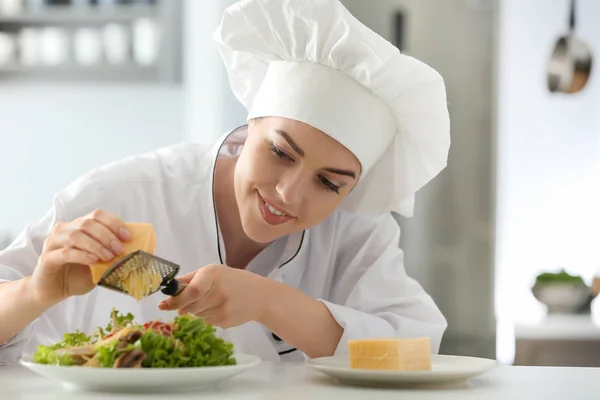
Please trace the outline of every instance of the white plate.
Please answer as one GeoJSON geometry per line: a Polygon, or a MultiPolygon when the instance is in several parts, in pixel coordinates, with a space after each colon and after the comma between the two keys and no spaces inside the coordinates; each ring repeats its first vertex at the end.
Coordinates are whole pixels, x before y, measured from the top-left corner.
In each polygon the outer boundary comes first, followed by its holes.
{"type": "Polygon", "coordinates": [[[432,371],[390,371],[350,369],[348,356],[337,356],[312,359],[306,362],[309,366],[323,373],[335,378],[340,382],[345,384],[367,386],[377,385],[392,386],[452,385],[463,385],[467,383],[468,379],[492,370],[499,364],[496,360],[480,358],[440,355],[432,355],[432,371]]]}
{"type": "Polygon", "coordinates": [[[76,366],[54,366],[34,363],[31,359],[23,359],[19,362],[26,367],[43,376],[61,382],[65,388],[70,389],[93,391],[122,392],[160,392],[188,391],[212,387],[224,381],[242,373],[260,363],[260,359],[255,356],[239,354],[234,354],[238,364],[227,366],[191,368],[95,368],[76,366]]]}

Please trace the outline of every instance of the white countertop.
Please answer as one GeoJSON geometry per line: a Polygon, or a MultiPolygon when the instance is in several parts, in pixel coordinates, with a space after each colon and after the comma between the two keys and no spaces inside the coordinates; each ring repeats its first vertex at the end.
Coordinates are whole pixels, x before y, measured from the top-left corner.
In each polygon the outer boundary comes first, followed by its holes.
{"type": "Polygon", "coordinates": [[[529,367],[501,366],[494,370],[471,380],[469,387],[449,389],[388,389],[362,388],[340,385],[328,377],[312,370],[300,363],[264,363],[224,383],[218,389],[184,394],[134,394],[124,395],[65,391],[59,384],[40,376],[21,366],[0,367],[0,400],[97,400],[112,399],[116,400],[139,399],[236,399],[290,399],[365,400],[393,399],[428,400],[432,399],[457,400],[483,399],[487,400],[552,399],[569,400],[600,399],[600,369],[590,368],[529,367]]]}

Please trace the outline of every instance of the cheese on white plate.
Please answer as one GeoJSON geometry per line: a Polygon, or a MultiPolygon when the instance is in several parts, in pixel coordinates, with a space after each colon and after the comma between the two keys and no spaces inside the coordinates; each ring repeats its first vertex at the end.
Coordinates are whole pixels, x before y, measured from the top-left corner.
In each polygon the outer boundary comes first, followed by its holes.
{"type": "Polygon", "coordinates": [[[406,339],[393,338],[389,339],[374,339],[352,340],[348,342],[350,363],[350,367],[354,369],[385,370],[412,371],[429,371],[432,369],[431,362],[430,342],[429,338],[414,338],[406,339]]]}

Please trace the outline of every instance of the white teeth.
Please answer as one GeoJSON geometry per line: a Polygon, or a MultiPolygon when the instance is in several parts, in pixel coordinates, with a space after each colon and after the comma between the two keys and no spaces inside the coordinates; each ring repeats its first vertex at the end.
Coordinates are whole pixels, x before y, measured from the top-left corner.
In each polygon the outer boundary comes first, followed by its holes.
{"type": "Polygon", "coordinates": [[[265,202],[266,203],[264,203],[267,208],[272,214],[280,216],[287,216],[287,214],[280,212],[270,205],[265,202]]]}

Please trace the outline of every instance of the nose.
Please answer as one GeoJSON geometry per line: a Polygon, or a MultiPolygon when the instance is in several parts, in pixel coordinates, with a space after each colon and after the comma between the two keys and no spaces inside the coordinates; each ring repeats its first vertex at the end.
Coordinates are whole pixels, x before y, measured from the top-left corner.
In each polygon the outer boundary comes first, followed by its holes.
{"type": "Polygon", "coordinates": [[[307,184],[311,180],[301,171],[289,171],[289,173],[283,175],[276,186],[276,189],[281,199],[286,205],[297,206],[302,202],[302,197],[306,195],[308,189],[309,189],[307,184]]]}

